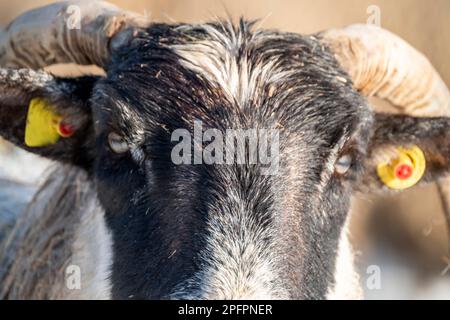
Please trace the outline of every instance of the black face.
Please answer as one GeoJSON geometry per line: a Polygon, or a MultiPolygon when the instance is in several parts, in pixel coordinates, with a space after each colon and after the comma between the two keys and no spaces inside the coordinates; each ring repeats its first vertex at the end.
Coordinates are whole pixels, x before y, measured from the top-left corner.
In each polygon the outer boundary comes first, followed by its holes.
{"type": "Polygon", "coordinates": [[[365,102],[354,90],[332,56],[316,39],[272,32],[250,33],[246,25],[237,30],[210,25],[204,28],[155,26],[137,38],[132,47],[116,55],[107,76],[95,86],[92,102],[96,137],[96,157],[93,174],[113,237],[114,253],[112,280],[114,298],[270,298],[324,298],[333,286],[337,251],[342,228],[346,220],[352,183],[357,177],[365,152],[372,119],[365,102]],[[203,130],[217,129],[225,135],[226,129],[276,129],[279,134],[279,168],[276,174],[266,175],[262,164],[175,164],[170,156],[176,143],[170,139],[176,129],[185,129],[192,133],[195,120],[202,120],[203,130]]]}

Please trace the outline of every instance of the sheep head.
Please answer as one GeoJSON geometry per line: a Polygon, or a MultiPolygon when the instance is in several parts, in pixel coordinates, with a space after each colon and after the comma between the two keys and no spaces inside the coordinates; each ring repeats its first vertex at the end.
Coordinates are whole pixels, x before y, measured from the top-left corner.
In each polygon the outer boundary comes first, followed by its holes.
{"type": "Polygon", "coordinates": [[[77,166],[89,173],[113,238],[114,261],[111,267],[112,296],[118,298],[136,297],[153,298],[326,298],[356,296],[360,293],[354,275],[346,231],[351,193],[355,190],[370,192],[404,184],[390,184],[380,179],[380,163],[393,170],[393,179],[408,180],[412,170],[422,170],[413,183],[434,181],[449,171],[449,102],[449,92],[436,71],[424,57],[396,36],[374,26],[357,26],[306,36],[264,30],[252,31],[251,24],[241,21],[238,27],[225,21],[198,25],[173,25],[150,23],[135,15],[100,2],[68,1],[32,11],[14,22],[0,35],[0,64],[17,69],[0,69],[0,134],[20,147],[40,155],[77,166]],[[276,132],[262,143],[275,145],[277,170],[267,175],[263,163],[247,161],[257,152],[244,142],[240,162],[215,162],[219,153],[230,154],[230,149],[217,144],[230,129],[246,131],[246,139],[264,129],[276,132]],[[35,69],[59,62],[94,63],[105,69],[106,77],[59,78],[35,69]],[[369,107],[365,96],[377,96],[392,103],[400,111],[395,115],[381,114],[369,107]],[[55,126],[53,136],[27,141],[27,127],[42,122],[55,126]],[[64,14],[71,5],[77,5],[83,15],[78,29],[68,29],[64,14]],[[182,151],[181,162],[173,161],[174,149],[182,151]],[[188,136],[198,128],[200,140],[188,136]],[[393,165],[400,154],[404,162],[393,165]],[[189,142],[180,148],[179,141],[189,142]]]}

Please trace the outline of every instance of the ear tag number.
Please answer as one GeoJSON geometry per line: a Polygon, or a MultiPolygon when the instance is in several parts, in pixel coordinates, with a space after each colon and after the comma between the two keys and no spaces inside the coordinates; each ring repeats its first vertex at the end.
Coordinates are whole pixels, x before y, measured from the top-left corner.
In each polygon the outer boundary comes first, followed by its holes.
{"type": "Polygon", "coordinates": [[[54,144],[62,137],[65,138],[72,136],[74,132],[73,127],[63,121],[63,118],[54,112],[52,107],[44,100],[39,98],[36,98],[31,100],[29,107],[25,131],[25,144],[30,147],[42,147],[54,144]]]}
{"type": "Polygon", "coordinates": [[[426,162],[425,157],[421,149],[416,146],[412,146],[409,150],[401,147],[397,148],[398,156],[390,161],[389,163],[380,163],[377,167],[377,173],[382,182],[391,189],[400,190],[406,189],[412,187],[421,179],[424,174],[426,166],[426,162]]]}

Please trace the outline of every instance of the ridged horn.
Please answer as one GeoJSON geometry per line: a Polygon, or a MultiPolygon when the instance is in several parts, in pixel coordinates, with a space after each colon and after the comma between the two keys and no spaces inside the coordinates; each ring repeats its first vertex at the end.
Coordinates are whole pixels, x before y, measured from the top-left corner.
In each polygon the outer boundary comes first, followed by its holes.
{"type": "Polygon", "coordinates": [[[88,0],[59,2],[29,11],[21,15],[8,25],[4,30],[0,31],[0,66],[15,68],[25,67],[36,69],[59,63],[74,63],[82,65],[94,64],[104,68],[109,61],[111,50],[131,40],[133,36],[133,27],[142,27],[148,24],[147,20],[143,17],[133,13],[125,11],[105,2],[88,0]]]}
{"type": "Polygon", "coordinates": [[[352,25],[346,28],[328,30],[320,35],[325,42],[334,52],[337,59],[341,65],[348,73],[352,79],[356,89],[367,96],[375,96],[389,102],[402,113],[414,116],[450,116],[450,95],[449,90],[444,82],[427,58],[402,39],[388,31],[373,25],[352,25]]]}

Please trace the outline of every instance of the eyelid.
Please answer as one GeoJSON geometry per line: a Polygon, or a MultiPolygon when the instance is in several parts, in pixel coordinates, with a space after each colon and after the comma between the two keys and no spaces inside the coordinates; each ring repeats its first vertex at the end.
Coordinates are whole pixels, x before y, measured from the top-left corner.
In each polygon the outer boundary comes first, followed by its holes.
{"type": "Polygon", "coordinates": [[[343,145],[341,149],[339,150],[337,159],[338,158],[341,157],[346,154],[349,154],[354,152],[356,148],[356,144],[354,139],[348,139],[343,145]]]}

